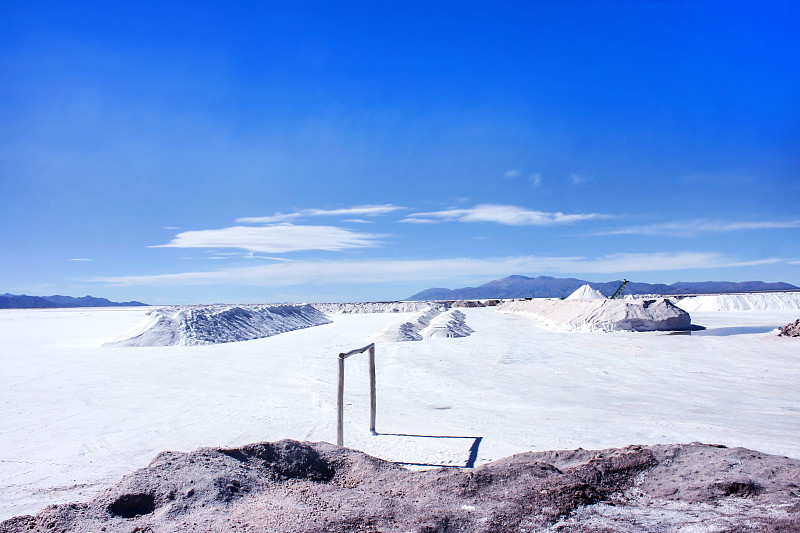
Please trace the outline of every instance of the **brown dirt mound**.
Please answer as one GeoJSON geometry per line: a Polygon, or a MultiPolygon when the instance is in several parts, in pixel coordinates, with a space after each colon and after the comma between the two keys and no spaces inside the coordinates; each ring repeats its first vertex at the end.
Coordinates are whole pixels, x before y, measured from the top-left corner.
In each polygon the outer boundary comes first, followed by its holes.
{"type": "Polygon", "coordinates": [[[364,453],[324,443],[288,441],[254,444],[235,449],[203,448],[190,453],[163,452],[147,467],[131,474],[87,503],[50,506],[35,516],[22,516],[0,523],[0,532],[214,532],[243,531],[325,532],[370,531],[461,532],[548,531],[676,531],[685,526],[702,527],[702,531],[800,531],[800,461],[737,448],[732,449],[704,444],[636,446],[598,451],[575,450],[518,454],[474,469],[442,469],[414,472],[364,453]]]}

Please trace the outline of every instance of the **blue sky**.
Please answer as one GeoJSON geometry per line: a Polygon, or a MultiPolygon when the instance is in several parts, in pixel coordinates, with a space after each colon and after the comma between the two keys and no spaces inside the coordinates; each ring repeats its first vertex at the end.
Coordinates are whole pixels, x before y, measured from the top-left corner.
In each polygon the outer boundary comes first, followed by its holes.
{"type": "Polygon", "coordinates": [[[511,274],[566,276],[602,281],[624,277],[639,281],[765,280],[800,284],[800,23],[798,2],[610,1],[582,2],[68,2],[4,2],[0,7],[0,292],[84,295],[167,303],[398,299],[432,286],[454,287],[478,284],[511,274]]]}

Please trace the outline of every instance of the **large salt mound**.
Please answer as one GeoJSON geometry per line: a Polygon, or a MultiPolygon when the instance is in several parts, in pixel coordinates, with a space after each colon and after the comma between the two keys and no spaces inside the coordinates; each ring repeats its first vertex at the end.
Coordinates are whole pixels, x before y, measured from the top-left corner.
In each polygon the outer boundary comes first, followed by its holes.
{"type": "Polygon", "coordinates": [[[667,299],[635,301],[613,300],[566,300],[538,299],[539,300],[505,302],[499,306],[497,310],[508,313],[525,313],[534,315],[546,328],[563,331],[655,331],[686,330],[690,328],[690,317],[687,312],[677,307],[667,299]]]}
{"type": "Polygon", "coordinates": [[[469,335],[474,331],[466,325],[464,313],[456,310],[446,311],[447,305],[439,305],[427,309],[409,321],[392,324],[384,328],[368,339],[371,342],[395,342],[420,341],[426,338],[447,338],[464,337],[469,335]]]}
{"type": "Polygon", "coordinates": [[[679,307],[689,312],[700,311],[700,312],[770,310],[800,310],[800,292],[786,292],[784,293],[762,293],[740,294],[705,295],[686,297],[676,303],[679,307]]]}
{"type": "Polygon", "coordinates": [[[577,289],[565,299],[567,300],[586,299],[592,300],[597,299],[605,299],[606,297],[599,291],[593,288],[589,284],[585,284],[577,289]]]}
{"type": "Polygon", "coordinates": [[[371,342],[396,342],[421,341],[423,337],[419,334],[420,330],[417,324],[410,322],[404,322],[387,326],[368,339],[371,342]]]}
{"type": "Polygon", "coordinates": [[[234,306],[222,305],[169,307],[156,309],[149,312],[147,319],[107,345],[132,346],[204,345],[249,340],[267,337],[290,331],[325,324],[332,322],[322,312],[307,304],[297,305],[285,304],[283,305],[248,305],[234,306]]]}
{"type": "Polygon", "coordinates": [[[429,325],[419,333],[424,338],[455,338],[466,337],[475,332],[466,323],[466,316],[461,312],[457,310],[452,310],[440,314],[431,320],[429,325]]]}

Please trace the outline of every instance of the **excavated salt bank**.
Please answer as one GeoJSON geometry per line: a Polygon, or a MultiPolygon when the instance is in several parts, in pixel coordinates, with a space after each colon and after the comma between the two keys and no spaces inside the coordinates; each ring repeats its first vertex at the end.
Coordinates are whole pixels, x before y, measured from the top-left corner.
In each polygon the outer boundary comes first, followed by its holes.
{"type": "Polygon", "coordinates": [[[579,331],[583,332],[602,331],[657,331],[686,330],[690,328],[691,320],[689,313],[675,306],[670,300],[662,298],[655,300],[646,300],[634,301],[601,299],[589,300],[571,300],[539,299],[507,302],[496,307],[499,311],[507,313],[523,313],[533,315],[546,328],[561,331],[579,331]]]}
{"type": "Polygon", "coordinates": [[[722,311],[744,311],[763,310],[767,311],[788,310],[800,310],[800,292],[784,292],[782,293],[761,293],[739,294],[704,295],[687,297],[675,302],[679,307],[689,312],[700,311],[704,312],[709,311],[713,312],[722,311]]]}

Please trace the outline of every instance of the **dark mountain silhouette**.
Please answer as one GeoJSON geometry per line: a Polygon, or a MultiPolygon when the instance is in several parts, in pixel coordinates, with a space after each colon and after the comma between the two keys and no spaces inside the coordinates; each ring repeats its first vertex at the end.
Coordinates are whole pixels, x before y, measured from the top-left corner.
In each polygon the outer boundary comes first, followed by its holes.
{"type": "Polygon", "coordinates": [[[2,294],[4,295],[0,295],[0,308],[50,308],[61,307],[57,304],[49,301],[41,297],[22,295],[2,294]]]}
{"type": "MultiPolygon", "coordinates": [[[[517,275],[513,275],[500,279],[491,281],[477,287],[468,287],[456,289],[438,288],[430,288],[411,296],[407,300],[455,300],[478,299],[564,297],[569,295],[581,286],[588,283],[606,296],[613,294],[623,281],[595,282],[571,278],[556,278],[548,276],[529,277],[517,275]]],[[[638,282],[630,282],[626,287],[623,294],[654,294],[677,295],[782,290],[798,290],[796,286],[783,282],[769,283],[758,281],[736,282],[708,282],[679,282],[669,285],[638,282]]]]}
{"type": "Polygon", "coordinates": [[[74,297],[58,295],[48,296],[39,296],[15,295],[7,293],[0,295],[0,308],[54,308],[77,307],[106,307],[129,306],[146,306],[147,304],[138,301],[122,302],[113,302],[104,298],[98,298],[87,295],[83,297],[74,297]]]}

